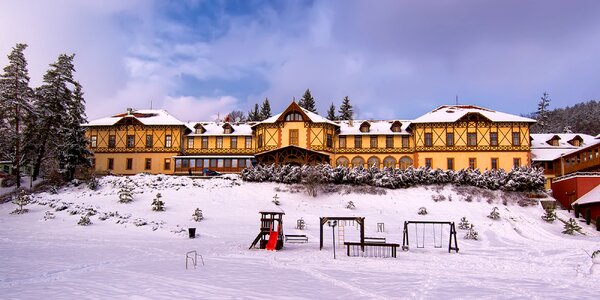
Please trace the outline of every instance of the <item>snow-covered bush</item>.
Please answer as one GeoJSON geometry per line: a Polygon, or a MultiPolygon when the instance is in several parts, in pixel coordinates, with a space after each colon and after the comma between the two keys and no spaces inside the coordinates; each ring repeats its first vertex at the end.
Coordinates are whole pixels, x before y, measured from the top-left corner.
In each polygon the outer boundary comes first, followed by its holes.
{"type": "Polygon", "coordinates": [[[348,201],[346,205],[346,209],[355,209],[355,203],[354,205],[353,201],[348,201]]]}
{"type": "Polygon", "coordinates": [[[458,225],[459,225],[459,229],[461,229],[466,230],[470,228],[470,224],[466,217],[462,217],[458,225]]]}
{"type": "Polygon", "coordinates": [[[144,226],[148,224],[146,220],[141,218],[138,218],[133,221],[133,223],[134,225],[140,227],[140,226],[144,226]]]}
{"type": "Polygon", "coordinates": [[[165,204],[164,201],[160,200],[162,197],[163,196],[159,193],[157,193],[155,198],[153,199],[152,206],[152,210],[155,211],[163,211],[165,210],[164,205],[165,204]]]}
{"type": "Polygon", "coordinates": [[[133,195],[132,190],[129,186],[128,184],[124,184],[120,189],[118,193],[119,197],[119,202],[122,203],[130,203],[132,200],[133,202],[133,195]]]}
{"type": "Polygon", "coordinates": [[[549,208],[545,210],[545,214],[541,216],[542,219],[547,222],[551,223],[556,219],[556,215],[554,209],[550,208],[549,208]]]}
{"type": "Polygon", "coordinates": [[[278,195],[276,194],[273,198],[272,203],[273,203],[278,206],[280,205],[280,203],[278,195]]]}
{"type": "Polygon", "coordinates": [[[356,185],[367,185],[392,189],[409,187],[418,185],[449,184],[478,187],[491,190],[522,191],[538,191],[543,190],[545,180],[542,170],[526,167],[516,168],[507,173],[503,170],[487,170],[482,173],[480,170],[463,169],[458,171],[424,168],[414,168],[410,167],[404,170],[400,169],[386,168],[381,169],[373,168],[366,169],[361,166],[351,168],[339,166],[334,168],[326,164],[299,167],[295,166],[260,165],[242,170],[242,179],[246,181],[261,182],[276,182],[289,184],[300,183],[307,185],[307,192],[314,196],[319,185],[328,183],[356,185]]]}
{"type": "Polygon", "coordinates": [[[428,212],[426,208],[427,207],[420,207],[418,211],[418,214],[421,215],[427,215],[428,213],[428,212]]]}
{"type": "Polygon", "coordinates": [[[476,227],[472,224],[471,224],[465,236],[465,240],[466,239],[478,240],[478,232],[473,228],[476,227]]]}
{"type": "Polygon", "coordinates": [[[55,215],[50,211],[46,211],[44,217],[44,221],[50,220],[55,218],[55,215]]]}
{"type": "Polygon", "coordinates": [[[594,264],[600,264],[600,250],[595,250],[597,251],[594,251],[591,255],[592,260],[594,264]]]}
{"type": "Polygon", "coordinates": [[[20,214],[27,213],[29,209],[23,208],[31,202],[31,197],[22,189],[21,188],[13,198],[12,203],[17,205],[19,207],[15,209],[15,210],[10,213],[12,214],[20,214]]]}
{"type": "Polygon", "coordinates": [[[434,202],[446,201],[446,197],[445,196],[441,194],[436,194],[438,195],[432,195],[431,197],[434,202]]]}
{"type": "Polygon", "coordinates": [[[494,207],[490,213],[487,217],[494,220],[498,220],[500,218],[500,214],[498,208],[499,207],[494,207]]]}
{"type": "Polygon", "coordinates": [[[194,221],[198,222],[204,219],[202,210],[201,210],[198,208],[196,208],[196,209],[192,216],[194,221]]]}
{"type": "Polygon", "coordinates": [[[87,226],[91,224],[93,224],[92,223],[88,215],[87,214],[82,216],[81,217],[77,224],[83,226],[87,226]]]}
{"type": "Polygon", "coordinates": [[[561,232],[564,234],[568,234],[572,235],[576,232],[574,231],[578,231],[582,229],[578,224],[576,220],[572,218],[571,218],[565,223],[564,227],[564,231],[561,232]]]}
{"type": "Polygon", "coordinates": [[[92,176],[89,180],[87,184],[87,185],[89,189],[94,191],[98,189],[100,185],[99,181],[98,180],[95,176],[92,176]]]}

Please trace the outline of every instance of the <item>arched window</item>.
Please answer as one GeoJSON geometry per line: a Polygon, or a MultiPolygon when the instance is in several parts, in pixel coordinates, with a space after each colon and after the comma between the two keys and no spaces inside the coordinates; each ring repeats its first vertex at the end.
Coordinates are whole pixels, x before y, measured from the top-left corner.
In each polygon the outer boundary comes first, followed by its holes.
{"type": "Polygon", "coordinates": [[[347,158],[345,157],[339,157],[336,161],[336,166],[339,166],[348,167],[349,162],[347,158]]]}
{"type": "Polygon", "coordinates": [[[394,157],[388,156],[383,161],[383,163],[384,167],[393,168],[397,167],[396,166],[396,161],[394,157]]]}
{"type": "Polygon", "coordinates": [[[352,166],[354,167],[363,166],[364,168],[364,159],[361,157],[357,156],[352,159],[352,166]]]}
{"type": "Polygon", "coordinates": [[[403,156],[399,161],[400,169],[407,169],[408,167],[413,165],[413,161],[410,157],[406,156],[403,156]]]}
{"type": "Polygon", "coordinates": [[[285,121],[303,121],[302,115],[300,113],[296,112],[289,112],[285,117],[285,121]]]}
{"type": "Polygon", "coordinates": [[[370,168],[375,167],[375,168],[379,168],[380,166],[380,159],[378,157],[374,156],[373,156],[369,158],[367,162],[367,166],[370,168]]]}

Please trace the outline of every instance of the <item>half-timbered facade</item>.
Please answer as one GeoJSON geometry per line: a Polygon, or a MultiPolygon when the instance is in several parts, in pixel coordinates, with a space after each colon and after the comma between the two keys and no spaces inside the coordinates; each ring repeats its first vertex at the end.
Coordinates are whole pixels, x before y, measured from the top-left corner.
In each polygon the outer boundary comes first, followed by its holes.
{"type": "Polygon", "coordinates": [[[425,166],[444,169],[476,168],[483,169],[510,169],[516,166],[530,165],[530,142],[529,127],[533,120],[474,106],[460,105],[442,106],[414,120],[369,120],[331,121],[302,108],[293,101],[284,111],[261,122],[198,122],[184,123],[177,120],[164,111],[138,111],[130,110],[126,113],[90,122],[86,127],[91,149],[95,154],[96,171],[110,171],[121,174],[131,174],[141,172],[187,174],[200,174],[208,170],[223,172],[237,172],[253,164],[281,164],[300,165],[324,163],[347,166],[407,168],[425,166]]]}

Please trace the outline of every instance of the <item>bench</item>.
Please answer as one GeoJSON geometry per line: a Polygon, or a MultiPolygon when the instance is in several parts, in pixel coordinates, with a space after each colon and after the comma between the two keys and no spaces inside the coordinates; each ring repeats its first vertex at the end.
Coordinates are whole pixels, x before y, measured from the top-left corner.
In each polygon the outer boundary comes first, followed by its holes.
{"type": "Polygon", "coordinates": [[[397,248],[401,245],[393,243],[371,242],[366,242],[362,244],[359,242],[343,242],[347,247],[347,256],[377,257],[389,257],[396,258],[397,248]],[[362,248],[362,247],[364,245],[364,252],[362,248]]]}
{"type": "Polygon", "coordinates": [[[308,237],[305,235],[285,235],[285,242],[296,243],[307,243],[308,241],[308,237]]]}
{"type": "Polygon", "coordinates": [[[386,242],[386,238],[384,237],[364,237],[365,244],[366,243],[381,243],[385,244],[386,242]]]}

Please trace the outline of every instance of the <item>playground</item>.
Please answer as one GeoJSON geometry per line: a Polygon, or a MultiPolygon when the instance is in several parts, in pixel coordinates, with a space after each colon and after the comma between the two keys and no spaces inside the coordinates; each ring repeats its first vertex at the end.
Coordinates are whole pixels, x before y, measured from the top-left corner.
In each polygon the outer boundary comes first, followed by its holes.
{"type": "MultiPolygon", "coordinates": [[[[314,198],[302,193],[280,192],[281,185],[270,183],[245,183],[228,179],[194,180],[182,177],[135,176],[134,201],[128,204],[118,204],[118,178],[102,178],[100,190],[92,191],[83,186],[64,189],[57,194],[39,194],[38,203],[28,205],[29,213],[11,216],[14,204],[0,204],[0,285],[4,298],[175,298],[179,299],[252,298],[344,298],[353,297],[376,298],[534,298],[538,297],[569,298],[584,290],[588,293],[600,293],[598,283],[600,270],[585,252],[598,249],[600,236],[590,227],[583,226],[584,234],[564,235],[561,222],[547,223],[540,218],[544,211],[536,206],[521,207],[515,203],[488,202],[484,200],[464,201],[450,187],[392,190],[383,195],[353,194],[324,194],[314,198]],[[117,212],[130,220],[119,224],[115,218],[100,221],[97,215],[91,217],[92,225],[77,226],[80,215],[68,213],[76,205],[95,207],[100,212],[117,212]],[[467,217],[479,234],[478,240],[464,239],[467,231],[458,227],[461,217],[467,217]],[[159,190],[165,203],[165,211],[152,211],[150,203],[159,190]],[[47,204],[54,201],[72,203],[69,209],[57,212],[47,204]],[[439,193],[452,194],[453,201],[434,202],[431,196],[439,193]],[[198,222],[191,218],[196,208],[202,209],[204,219],[198,222]],[[487,217],[495,206],[501,217],[495,221],[487,217]],[[136,226],[134,221],[139,219],[158,226],[136,226]],[[189,238],[187,228],[196,228],[195,238],[189,238]],[[54,211],[54,219],[44,220],[47,211],[54,211]],[[428,215],[419,214],[419,207],[427,207],[428,215]],[[348,201],[354,201],[355,209],[345,208],[348,201]],[[277,192],[280,206],[271,201],[277,192]]],[[[566,212],[557,211],[559,217],[568,216],[566,212]]]]}

